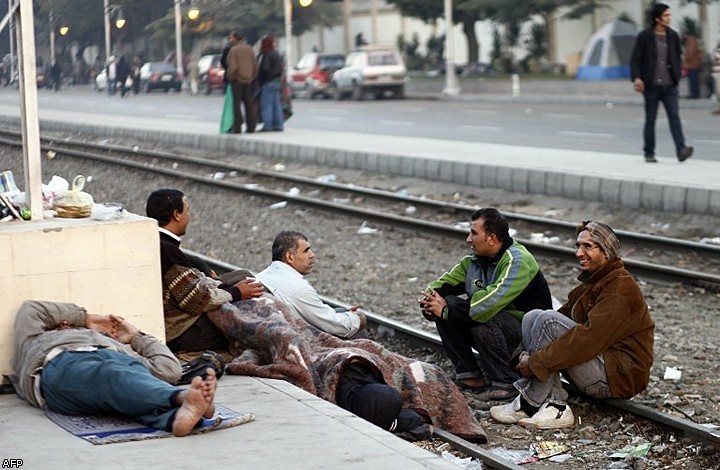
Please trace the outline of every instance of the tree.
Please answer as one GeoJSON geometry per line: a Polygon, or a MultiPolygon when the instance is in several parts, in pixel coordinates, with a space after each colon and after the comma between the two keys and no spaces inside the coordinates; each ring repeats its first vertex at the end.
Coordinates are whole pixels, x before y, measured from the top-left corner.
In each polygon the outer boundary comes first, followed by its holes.
{"type": "MultiPolygon", "coordinates": [[[[461,25],[467,41],[468,63],[477,63],[479,59],[479,45],[475,30],[475,23],[492,17],[497,10],[496,5],[502,0],[454,0],[453,5],[453,23],[461,25]]],[[[417,18],[428,24],[435,23],[444,16],[443,2],[438,0],[386,0],[396,6],[402,15],[417,18]]]]}

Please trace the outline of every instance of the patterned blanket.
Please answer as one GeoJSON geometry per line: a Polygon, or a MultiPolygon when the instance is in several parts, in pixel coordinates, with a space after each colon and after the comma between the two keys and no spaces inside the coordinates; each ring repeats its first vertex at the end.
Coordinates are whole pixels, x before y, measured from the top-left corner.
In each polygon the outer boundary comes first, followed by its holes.
{"type": "Polygon", "coordinates": [[[387,383],[401,391],[405,405],[431,420],[433,425],[472,442],[485,443],[487,439],[485,432],[473,416],[463,396],[449,378],[439,367],[402,356],[392,352],[370,339],[344,340],[325,333],[309,324],[298,315],[294,314],[282,303],[268,293],[259,298],[226,304],[208,314],[210,319],[225,332],[231,343],[230,351],[234,359],[227,366],[227,373],[285,380],[319,397],[334,403],[337,385],[345,366],[351,362],[360,361],[379,371],[387,383]]]}

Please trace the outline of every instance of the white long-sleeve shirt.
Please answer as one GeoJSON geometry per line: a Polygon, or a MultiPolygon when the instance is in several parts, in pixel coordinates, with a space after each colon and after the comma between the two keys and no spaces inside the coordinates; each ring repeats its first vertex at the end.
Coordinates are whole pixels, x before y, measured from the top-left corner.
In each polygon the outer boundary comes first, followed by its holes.
{"type": "Polygon", "coordinates": [[[273,261],[269,267],[258,274],[255,278],[271,291],[274,296],[287,305],[294,311],[300,315],[310,324],[330,334],[344,338],[348,338],[358,332],[360,325],[360,318],[352,311],[338,311],[323,302],[317,292],[312,286],[302,275],[289,265],[280,261],[273,261]]]}

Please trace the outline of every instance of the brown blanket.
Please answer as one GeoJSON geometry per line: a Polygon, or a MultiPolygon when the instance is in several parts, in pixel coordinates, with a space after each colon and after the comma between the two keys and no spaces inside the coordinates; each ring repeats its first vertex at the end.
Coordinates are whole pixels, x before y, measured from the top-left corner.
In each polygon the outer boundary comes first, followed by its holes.
{"type": "Polygon", "coordinates": [[[264,294],[261,298],[225,304],[219,309],[209,312],[208,316],[230,339],[230,351],[234,358],[227,366],[228,373],[285,380],[334,404],[337,385],[344,367],[352,361],[361,361],[378,370],[388,384],[400,390],[406,406],[431,420],[433,425],[470,441],[481,443],[488,441],[485,432],[475,419],[463,396],[444,372],[439,367],[399,355],[370,340],[344,340],[320,331],[292,312],[282,303],[269,294],[264,294]]]}

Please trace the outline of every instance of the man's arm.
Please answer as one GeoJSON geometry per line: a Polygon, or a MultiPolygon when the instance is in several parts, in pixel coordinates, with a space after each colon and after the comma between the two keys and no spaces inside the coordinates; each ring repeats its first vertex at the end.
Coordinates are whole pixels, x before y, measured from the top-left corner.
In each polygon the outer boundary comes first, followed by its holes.
{"type": "Polygon", "coordinates": [[[163,277],[165,299],[172,299],[172,303],[184,312],[190,315],[200,315],[215,309],[224,303],[234,301],[233,296],[228,292],[217,287],[219,282],[207,277],[196,269],[176,265],[169,269],[163,277]]]}
{"type": "MultiPolygon", "coordinates": [[[[306,321],[316,327],[330,334],[345,338],[352,336],[360,330],[362,322],[359,314],[351,311],[338,311],[323,302],[316,290],[308,283],[304,290],[293,292],[289,300],[306,321]]],[[[286,295],[280,295],[281,300],[285,301],[286,295]]]]}
{"type": "Polygon", "coordinates": [[[85,309],[74,304],[70,303],[65,303],[45,301],[33,301],[25,301],[21,306],[16,316],[14,329],[15,339],[14,337],[16,353],[20,351],[20,346],[27,340],[39,335],[45,331],[54,329],[65,321],[70,327],[85,326],[87,313],[85,309]]]}

